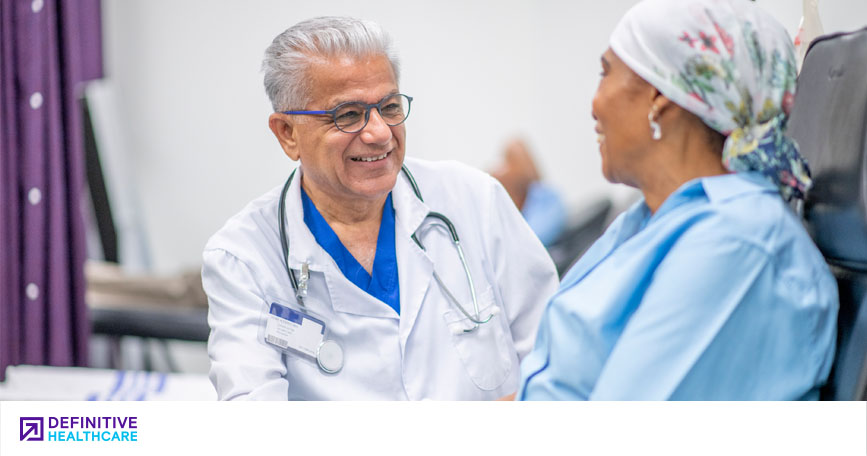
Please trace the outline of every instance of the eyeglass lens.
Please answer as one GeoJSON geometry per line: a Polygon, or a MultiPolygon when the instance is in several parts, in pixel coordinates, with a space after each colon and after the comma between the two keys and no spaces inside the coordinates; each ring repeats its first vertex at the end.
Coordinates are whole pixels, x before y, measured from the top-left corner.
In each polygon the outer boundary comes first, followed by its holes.
{"type": "MultiPolygon", "coordinates": [[[[347,132],[357,132],[364,128],[366,124],[365,111],[367,105],[360,103],[347,103],[337,108],[334,115],[335,123],[340,130],[347,132]]],[[[395,94],[383,99],[379,104],[379,113],[387,125],[394,126],[399,124],[406,120],[409,112],[409,98],[405,95],[399,94],[395,94]]]]}

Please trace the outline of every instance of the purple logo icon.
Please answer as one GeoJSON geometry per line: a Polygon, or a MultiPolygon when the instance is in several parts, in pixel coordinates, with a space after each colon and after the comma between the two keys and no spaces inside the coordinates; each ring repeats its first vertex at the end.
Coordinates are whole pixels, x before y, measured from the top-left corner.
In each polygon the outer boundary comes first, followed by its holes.
{"type": "Polygon", "coordinates": [[[44,417],[20,417],[20,441],[43,441],[44,437],[43,433],[44,421],[44,417]]]}

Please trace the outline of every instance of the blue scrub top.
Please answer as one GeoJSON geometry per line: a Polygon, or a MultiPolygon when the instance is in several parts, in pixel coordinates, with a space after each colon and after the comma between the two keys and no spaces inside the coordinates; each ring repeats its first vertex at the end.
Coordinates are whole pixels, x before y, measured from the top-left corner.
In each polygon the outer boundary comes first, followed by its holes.
{"type": "Polygon", "coordinates": [[[566,275],[543,315],[534,349],[522,362],[518,398],[525,400],[775,400],[818,399],[818,389],[827,379],[834,353],[838,301],[836,284],[820,253],[771,183],[757,174],[730,174],[689,181],[671,195],[653,215],[642,200],[622,214],[566,275]]]}
{"type": "Polygon", "coordinates": [[[302,188],[301,193],[304,221],[318,243],[334,260],[345,277],[365,292],[387,304],[400,314],[399,285],[395,245],[395,214],[392,202],[392,196],[389,192],[384,205],[382,219],[377,241],[376,252],[372,269],[372,275],[367,272],[345,247],[302,188]]]}

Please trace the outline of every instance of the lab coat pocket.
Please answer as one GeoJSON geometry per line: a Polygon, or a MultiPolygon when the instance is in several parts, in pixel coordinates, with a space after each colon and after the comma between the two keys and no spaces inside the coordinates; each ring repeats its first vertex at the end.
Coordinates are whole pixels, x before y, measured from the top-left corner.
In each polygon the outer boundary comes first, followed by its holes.
{"type": "MultiPolygon", "coordinates": [[[[442,315],[451,334],[451,340],[471,380],[478,388],[488,391],[496,389],[505,383],[512,369],[512,359],[510,345],[504,331],[503,322],[504,317],[495,303],[492,288],[488,289],[478,297],[482,321],[494,312],[494,317],[471,332],[465,332],[461,330],[471,328],[475,325],[457,309],[448,310],[442,315]]],[[[471,302],[465,309],[472,315],[473,311],[471,302]]]]}

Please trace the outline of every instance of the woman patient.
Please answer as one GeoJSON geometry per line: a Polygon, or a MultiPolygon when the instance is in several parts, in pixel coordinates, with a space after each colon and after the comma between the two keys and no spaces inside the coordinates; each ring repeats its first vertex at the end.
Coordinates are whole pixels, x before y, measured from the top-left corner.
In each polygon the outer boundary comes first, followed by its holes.
{"type": "Polygon", "coordinates": [[[602,60],[601,80],[592,105],[605,179],[639,188],[644,198],[622,214],[568,273],[546,309],[533,352],[523,361],[518,399],[769,400],[816,399],[833,361],[837,305],[837,286],[822,257],[783,199],[803,198],[811,183],[807,166],[798,154],[797,145],[783,134],[795,89],[795,60],[793,46],[783,27],[756,5],[745,0],[646,0],[633,7],[616,26],[602,60]]]}

